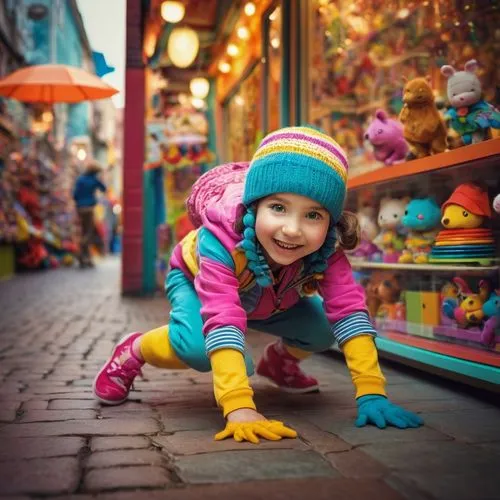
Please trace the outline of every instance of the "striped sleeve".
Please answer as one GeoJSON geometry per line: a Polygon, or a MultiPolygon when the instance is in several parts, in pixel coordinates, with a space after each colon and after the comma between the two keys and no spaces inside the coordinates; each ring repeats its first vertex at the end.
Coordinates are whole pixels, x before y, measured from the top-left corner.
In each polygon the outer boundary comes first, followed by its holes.
{"type": "Polygon", "coordinates": [[[371,335],[375,337],[377,333],[372,324],[367,313],[363,311],[355,312],[339,320],[332,325],[332,333],[339,346],[341,346],[346,342],[354,337],[361,335],[371,335]]]}
{"type": "Polygon", "coordinates": [[[245,341],[243,332],[236,327],[228,325],[212,329],[207,335],[205,341],[206,350],[208,357],[213,352],[219,349],[226,348],[234,349],[244,353],[245,349],[245,341]]]}

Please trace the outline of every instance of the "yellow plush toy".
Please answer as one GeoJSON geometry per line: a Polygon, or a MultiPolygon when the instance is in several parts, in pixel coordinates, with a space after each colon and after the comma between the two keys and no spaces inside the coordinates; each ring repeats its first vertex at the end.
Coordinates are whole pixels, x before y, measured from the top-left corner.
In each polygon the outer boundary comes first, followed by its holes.
{"type": "Polygon", "coordinates": [[[446,229],[473,229],[481,226],[485,218],[491,218],[488,194],[477,185],[470,183],[464,183],[457,187],[448,200],[442,206],[442,217],[441,222],[446,229]]]}

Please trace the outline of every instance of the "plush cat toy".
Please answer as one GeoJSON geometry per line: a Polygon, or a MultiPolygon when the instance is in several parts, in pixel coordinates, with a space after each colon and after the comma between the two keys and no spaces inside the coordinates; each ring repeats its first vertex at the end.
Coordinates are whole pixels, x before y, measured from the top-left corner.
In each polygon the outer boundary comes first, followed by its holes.
{"type": "Polygon", "coordinates": [[[410,152],[409,159],[420,158],[445,151],[447,146],[446,141],[447,133],[445,125],[436,106],[433,92],[426,78],[419,77],[411,80],[406,83],[403,94],[403,107],[398,118],[404,124],[404,137],[409,144],[410,152]]]}
{"type": "Polygon", "coordinates": [[[405,214],[402,219],[403,226],[408,227],[410,231],[405,241],[405,247],[398,261],[400,263],[415,263],[420,264],[428,262],[428,255],[437,235],[441,217],[441,209],[433,198],[424,198],[422,199],[412,199],[406,207],[405,214]]]}
{"type": "Polygon", "coordinates": [[[408,152],[408,146],[403,136],[403,127],[399,122],[388,117],[384,110],[378,109],[373,120],[366,131],[364,137],[371,143],[374,148],[374,155],[377,160],[385,163],[385,165],[391,165],[401,162],[405,159],[408,152]]]}
{"type": "Polygon", "coordinates": [[[441,67],[441,73],[448,79],[447,86],[447,96],[452,107],[447,111],[445,118],[450,121],[450,125],[461,137],[464,144],[478,143],[491,137],[491,128],[500,129],[500,112],[491,105],[482,99],[482,91],[481,84],[475,73],[478,66],[477,60],[468,60],[464,67],[464,71],[456,71],[453,66],[447,65],[441,67]]]}
{"type": "Polygon", "coordinates": [[[404,237],[402,223],[402,219],[404,215],[406,206],[409,202],[409,198],[398,199],[386,197],[381,199],[377,222],[381,230],[374,242],[378,247],[382,249],[383,255],[383,262],[390,263],[394,263],[398,262],[401,252],[404,247],[404,237]]]}

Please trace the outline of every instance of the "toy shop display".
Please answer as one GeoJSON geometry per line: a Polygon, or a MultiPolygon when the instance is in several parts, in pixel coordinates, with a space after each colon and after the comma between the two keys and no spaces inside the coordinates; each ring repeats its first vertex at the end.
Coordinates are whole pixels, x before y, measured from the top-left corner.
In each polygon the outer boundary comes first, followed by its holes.
{"type": "Polygon", "coordinates": [[[384,197],[380,202],[380,207],[377,220],[380,228],[380,232],[374,240],[374,243],[381,249],[383,262],[388,263],[397,263],[404,247],[405,236],[403,230],[402,220],[409,200],[409,198],[397,199],[388,197],[384,197]]]}
{"type": "Polygon", "coordinates": [[[451,107],[444,116],[450,121],[451,126],[461,138],[465,145],[479,142],[491,138],[491,128],[500,129],[500,113],[490,104],[484,100],[481,83],[476,74],[478,67],[477,61],[473,59],[466,62],[463,71],[457,71],[450,65],[441,66],[441,72],[447,79],[447,97],[451,107]]]}
{"type": "Polygon", "coordinates": [[[411,158],[421,158],[433,154],[441,153],[445,151],[447,145],[446,141],[447,133],[445,125],[435,103],[435,99],[434,94],[429,82],[426,78],[416,78],[407,82],[404,87],[403,94],[403,107],[399,115],[399,119],[403,125],[403,135],[409,146],[411,158]]]}
{"type": "Polygon", "coordinates": [[[435,244],[433,245],[429,261],[436,264],[453,263],[457,264],[466,263],[476,263],[480,265],[492,265],[495,255],[495,243],[492,228],[481,227],[491,216],[490,203],[487,192],[480,187],[471,183],[465,183],[457,187],[450,197],[442,206],[442,214],[441,223],[445,228],[438,233],[435,244]]]}
{"type": "Polygon", "coordinates": [[[0,213],[0,241],[11,243],[15,246],[16,264],[19,269],[42,269],[62,265],[71,265],[74,260],[74,255],[77,251],[76,238],[76,216],[70,191],[71,181],[66,178],[66,173],[56,165],[41,155],[36,157],[13,152],[1,173],[0,186],[1,198],[0,213]]]}
{"type": "Polygon", "coordinates": [[[402,220],[403,226],[409,230],[402,253],[398,260],[399,263],[413,263],[420,264],[427,263],[432,244],[434,243],[438,230],[441,214],[439,206],[433,198],[428,197],[420,199],[411,199],[405,209],[405,214],[402,220]]]}
{"type": "MultiPolygon", "coordinates": [[[[261,110],[261,85],[262,71],[261,64],[257,63],[249,75],[240,85],[233,96],[228,101],[225,105],[225,116],[227,136],[226,149],[226,154],[227,160],[232,162],[241,161],[247,161],[251,158],[263,136],[261,110]]],[[[270,96],[270,99],[276,99],[276,96],[270,96]]]]}
{"type": "Polygon", "coordinates": [[[347,152],[350,160],[350,177],[404,160],[404,148],[409,146],[410,152],[406,159],[420,158],[498,136],[500,100],[498,58],[500,47],[500,10],[495,2],[463,2],[459,0],[418,2],[405,3],[398,0],[310,0],[309,4],[308,45],[309,60],[307,67],[308,95],[307,120],[319,126],[336,139],[347,152]],[[404,143],[400,139],[397,124],[404,126],[404,143]],[[393,148],[393,141],[397,142],[398,148],[393,148]]]}
{"type": "Polygon", "coordinates": [[[365,133],[365,138],[373,145],[375,159],[382,162],[386,165],[391,165],[402,162],[406,159],[409,148],[404,136],[402,124],[396,120],[390,119],[384,110],[380,109],[376,111],[375,116],[365,133]]]}

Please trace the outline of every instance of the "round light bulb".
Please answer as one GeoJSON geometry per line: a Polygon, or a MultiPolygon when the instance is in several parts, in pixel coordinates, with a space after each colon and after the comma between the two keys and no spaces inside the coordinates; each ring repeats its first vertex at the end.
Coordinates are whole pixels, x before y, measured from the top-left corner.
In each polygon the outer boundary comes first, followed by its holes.
{"type": "Polygon", "coordinates": [[[250,32],[248,28],[244,26],[240,26],[237,30],[237,35],[240,39],[245,41],[249,39],[250,37],[250,32]]]}
{"type": "Polygon", "coordinates": [[[171,23],[177,23],[181,21],[184,17],[185,13],[185,6],[181,2],[177,1],[164,1],[161,6],[161,15],[164,20],[171,23]]]}
{"type": "Polygon", "coordinates": [[[194,108],[199,110],[204,108],[205,106],[205,101],[201,98],[195,97],[191,97],[191,103],[194,108]]]}
{"type": "Polygon", "coordinates": [[[251,16],[254,14],[255,14],[256,10],[255,4],[252,2],[247,2],[244,7],[244,11],[246,15],[250,17],[251,16]]]}
{"type": "Polygon", "coordinates": [[[228,62],[222,61],[221,61],[218,66],[218,69],[223,73],[229,73],[231,70],[231,66],[228,62]]]}
{"type": "Polygon", "coordinates": [[[195,98],[204,99],[208,94],[210,89],[210,85],[209,81],[205,78],[201,77],[196,77],[191,80],[189,85],[191,93],[195,98]]]}
{"type": "Polygon", "coordinates": [[[237,45],[233,43],[228,44],[228,45],[226,50],[227,54],[233,57],[237,56],[239,53],[239,49],[237,45]]]}
{"type": "Polygon", "coordinates": [[[182,27],[180,28],[175,28],[170,34],[167,45],[167,52],[169,58],[174,65],[180,68],[185,68],[191,65],[198,53],[199,47],[199,41],[197,33],[189,27],[182,27]]]}

